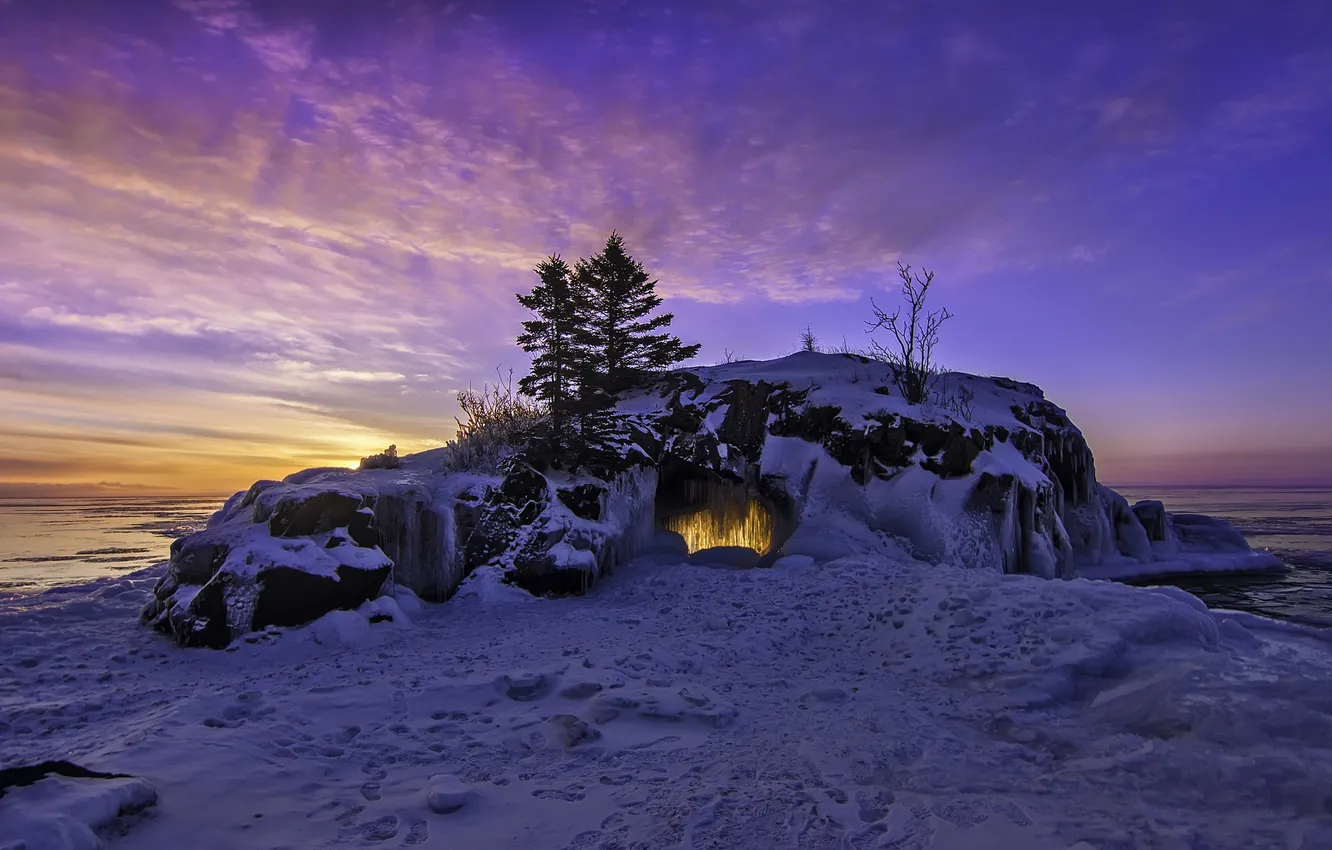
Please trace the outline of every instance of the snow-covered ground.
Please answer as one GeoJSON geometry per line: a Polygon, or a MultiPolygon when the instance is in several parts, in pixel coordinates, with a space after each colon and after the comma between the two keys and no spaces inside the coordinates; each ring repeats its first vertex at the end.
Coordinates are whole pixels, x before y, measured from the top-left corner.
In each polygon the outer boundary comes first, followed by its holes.
{"type": "MultiPolygon", "coordinates": [[[[451,602],[421,607],[408,595],[378,600],[363,612],[336,612],[308,627],[252,636],[226,651],[182,650],[134,621],[153,572],[0,602],[0,765],[60,758],[94,769],[144,777],[159,797],[147,814],[113,828],[112,848],[320,848],[334,846],[486,848],[1138,848],[1332,848],[1332,641],[1327,634],[1247,616],[1212,613],[1182,591],[1011,576],[866,556],[819,564],[794,556],[770,570],[726,570],[646,555],[579,598],[538,600],[475,576],[451,602]]],[[[51,779],[0,797],[0,847],[54,828],[62,791],[107,781],[51,779]]],[[[87,790],[65,808],[88,819],[87,790]]]]}

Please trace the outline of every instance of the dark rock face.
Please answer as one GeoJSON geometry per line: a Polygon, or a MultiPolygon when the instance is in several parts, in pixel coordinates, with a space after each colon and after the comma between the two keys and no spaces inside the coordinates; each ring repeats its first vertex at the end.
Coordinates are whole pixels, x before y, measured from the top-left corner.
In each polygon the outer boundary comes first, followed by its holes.
{"type": "Polygon", "coordinates": [[[718,397],[727,405],[726,414],[717,432],[719,440],[731,446],[747,458],[756,459],[760,456],[767,433],[769,410],[769,399],[776,386],[763,381],[752,383],[741,381],[728,382],[727,389],[718,397]]]}
{"type": "Polygon", "coordinates": [[[181,646],[190,647],[224,648],[232,638],[226,602],[227,589],[235,585],[229,576],[217,576],[201,588],[197,593],[183,608],[175,607],[168,609],[166,623],[170,632],[181,646]]]}
{"type": "Polygon", "coordinates": [[[520,544],[532,535],[534,521],[543,514],[548,503],[551,489],[546,478],[521,459],[514,459],[499,488],[493,488],[479,506],[475,528],[468,537],[465,548],[465,558],[469,565],[477,566],[494,563],[505,553],[522,548],[520,544]]]}
{"type": "Polygon", "coordinates": [[[183,545],[178,550],[176,545],[189,540],[188,536],[173,542],[173,549],[171,562],[178,582],[188,584],[204,584],[214,575],[224,562],[229,552],[229,546],[225,543],[201,542],[196,546],[183,545]]]}
{"type": "Polygon", "coordinates": [[[967,509],[973,511],[982,511],[1001,515],[1005,510],[1015,482],[1014,476],[1007,474],[998,476],[985,471],[980,476],[968,500],[967,509]]]}
{"type": "Polygon", "coordinates": [[[557,498],[576,516],[580,518],[594,521],[601,520],[601,501],[607,490],[603,487],[588,483],[583,483],[571,488],[561,488],[557,490],[557,498]]]}
{"type": "Polygon", "coordinates": [[[303,625],[331,611],[353,609],[378,595],[392,568],[387,565],[377,570],[362,570],[344,566],[337,568],[337,579],[285,567],[275,567],[262,573],[259,578],[259,589],[250,630],[260,630],[270,626],[289,627],[303,625]]]}
{"type": "Polygon", "coordinates": [[[270,533],[276,537],[302,537],[329,532],[335,528],[348,526],[365,501],[359,495],[334,491],[322,491],[311,493],[298,491],[277,501],[269,520],[270,533]]]}
{"type": "Polygon", "coordinates": [[[1166,542],[1169,538],[1170,529],[1164,505],[1161,501],[1143,500],[1133,505],[1132,509],[1146,532],[1148,539],[1153,542],[1166,542]]]}

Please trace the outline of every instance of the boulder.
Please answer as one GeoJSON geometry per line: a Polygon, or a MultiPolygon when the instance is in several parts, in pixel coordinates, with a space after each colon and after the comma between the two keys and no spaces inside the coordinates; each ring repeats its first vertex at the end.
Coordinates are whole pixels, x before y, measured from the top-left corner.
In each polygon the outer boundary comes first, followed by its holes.
{"type": "Polygon", "coordinates": [[[376,597],[389,582],[394,564],[377,545],[380,536],[369,498],[341,489],[270,483],[252,488],[242,499],[234,500],[202,531],[174,541],[166,572],[154,588],[153,596],[140,612],[141,620],[172,636],[181,646],[223,648],[242,633],[272,626],[300,626],[334,610],[355,608],[376,597]]]}
{"type": "Polygon", "coordinates": [[[269,518],[269,530],[273,537],[300,537],[329,532],[335,528],[348,526],[365,500],[358,494],[335,491],[319,491],[299,490],[282,497],[275,505],[269,518]]]}

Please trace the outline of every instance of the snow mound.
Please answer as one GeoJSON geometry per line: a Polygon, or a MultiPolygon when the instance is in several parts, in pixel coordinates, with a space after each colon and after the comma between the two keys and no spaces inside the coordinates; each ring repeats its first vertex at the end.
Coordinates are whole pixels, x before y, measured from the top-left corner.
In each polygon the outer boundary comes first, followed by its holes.
{"type": "Polygon", "coordinates": [[[101,850],[105,845],[99,833],[114,828],[120,819],[137,814],[157,801],[157,793],[147,782],[137,778],[91,779],[50,776],[28,786],[8,788],[0,800],[0,848],[7,850],[101,850]]]}

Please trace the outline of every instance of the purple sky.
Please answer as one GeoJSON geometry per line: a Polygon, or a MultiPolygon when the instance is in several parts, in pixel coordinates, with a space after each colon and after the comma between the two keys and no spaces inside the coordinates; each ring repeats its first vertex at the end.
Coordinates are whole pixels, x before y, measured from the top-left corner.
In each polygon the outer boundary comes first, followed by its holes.
{"type": "Polygon", "coordinates": [[[936,298],[956,314],[938,351],[947,367],[1035,381],[1088,433],[1103,480],[1125,483],[1332,482],[1332,5],[1325,0],[1177,2],[883,2],[502,3],[0,0],[0,482],[99,482],[222,492],[308,465],[346,464],[393,441],[405,452],[438,445],[453,433],[454,390],[527,363],[512,344],[523,314],[513,297],[543,254],[587,255],[615,227],[657,276],[681,337],[704,345],[698,362],[786,354],[807,322],[824,342],[863,345],[869,297],[892,289],[897,258],[937,271],[936,298]]]}

